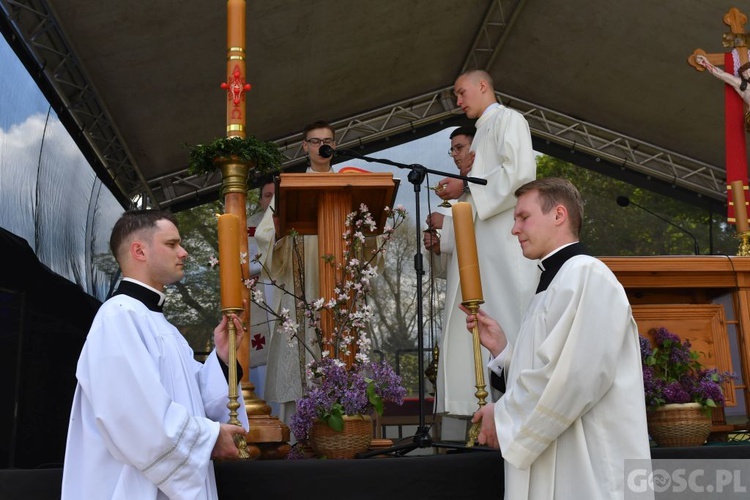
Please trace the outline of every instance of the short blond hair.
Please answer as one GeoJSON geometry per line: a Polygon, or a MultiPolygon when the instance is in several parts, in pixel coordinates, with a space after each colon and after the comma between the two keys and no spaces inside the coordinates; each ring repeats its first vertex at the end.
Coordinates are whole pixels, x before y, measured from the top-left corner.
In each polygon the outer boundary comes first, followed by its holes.
{"type": "Polygon", "coordinates": [[[582,196],[576,187],[569,181],[565,179],[557,177],[549,177],[532,181],[525,184],[518,188],[514,193],[517,198],[532,191],[538,191],[541,204],[542,213],[546,214],[559,204],[564,205],[568,213],[571,227],[571,231],[576,237],[580,237],[584,213],[584,206],[582,196]]]}

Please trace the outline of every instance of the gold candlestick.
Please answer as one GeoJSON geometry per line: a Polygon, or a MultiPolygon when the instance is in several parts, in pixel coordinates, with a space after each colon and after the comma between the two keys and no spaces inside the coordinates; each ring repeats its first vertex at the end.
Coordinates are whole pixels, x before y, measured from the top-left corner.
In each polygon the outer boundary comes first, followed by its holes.
{"type": "MultiPolygon", "coordinates": [[[[477,398],[479,410],[486,405],[486,399],[489,392],[485,389],[484,370],[484,366],[481,354],[481,346],[479,336],[478,324],[472,330],[473,347],[476,387],[475,397],[477,398]]],[[[466,445],[468,447],[473,447],[477,440],[481,427],[481,421],[473,424],[469,432],[469,436],[466,445]]],[[[469,309],[470,313],[475,315],[478,312],[479,306],[485,301],[481,300],[472,300],[461,303],[469,309]]]]}
{"type": "Polygon", "coordinates": [[[740,244],[738,249],[737,256],[741,256],[745,257],[750,256],[750,231],[746,231],[744,232],[736,232],[736,238],[740,239],[740,244]]]}
{"type": "MultiPolygon", "coordinates": [[[[226,308],[221,311],[227,316],[228,324],[229,346],[229,357],[228,362],[229,372],[228,383],[229,389],[228,402],[227,406],[230,412],[229,424],[243,426],[239,420],[237,411],[240,406],[238,399],[238,393],[236,339],[236,329],[233,320],[231,316],[241,314],[243,308],[226,308]]],[[[234,441],[239,451],[239,459],[248,459],[250,456],[247,450],[247,444],[243,434],[235,434],[234,441]]]]}

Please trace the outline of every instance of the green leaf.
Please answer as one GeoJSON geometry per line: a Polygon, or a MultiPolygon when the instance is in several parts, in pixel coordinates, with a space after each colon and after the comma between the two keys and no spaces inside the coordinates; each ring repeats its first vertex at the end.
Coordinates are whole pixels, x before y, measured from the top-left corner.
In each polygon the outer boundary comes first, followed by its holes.
{"type": "Polygon", "coordinates": [[[374,381],[368,379],[367,392],[368,400],[378,414],[378,415],[382,415],[384,408],[384,403],[381,397],[376,393],[374,381]]]}
{"type": "Polygon", "coordinates": [[[334,407],[331,412],[327,420],[329,427],[338,432],[343,432],[344,422],[342,412],[340,405],[338,407],[334,407]]]}

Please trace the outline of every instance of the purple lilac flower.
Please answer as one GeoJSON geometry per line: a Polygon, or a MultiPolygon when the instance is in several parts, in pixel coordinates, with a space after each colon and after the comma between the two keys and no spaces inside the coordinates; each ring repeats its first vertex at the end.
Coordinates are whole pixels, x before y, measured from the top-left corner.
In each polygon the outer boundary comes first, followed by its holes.
{"type": "Polygon", "coordinates": [[[677,343],[681,343],[681,342],[678,336],[670,332],[666,328],[663,327],[656,329],[655,336],[656,344],[659,346],[663,346],[667,341],[671,341],[677,343]]]}
{"type": "Polygon", "coordinates": [[[686,403],[691,402],[691,397],[680,382],[675,381],[666,385],[663,390],[664,398],[666,403],[686,403]]]}
{"type": "Polygon", "coordinates": [[[653,353],[650,341],[644,337],[639,335],[640,348],[641,352],[641,356],[642,360],[644,360],[653,353]]]}
{"type": "Polygon", "coordinates": [[[383,398],[383,400],[395,403],[399,405],[403,404],[403,399],[406,394],[406,390],[402,384],[402,378],[394,372],[392,368],[384,362],[382,363],[371,363],[372,377],[375,382],[376,393],[383,398]]]}

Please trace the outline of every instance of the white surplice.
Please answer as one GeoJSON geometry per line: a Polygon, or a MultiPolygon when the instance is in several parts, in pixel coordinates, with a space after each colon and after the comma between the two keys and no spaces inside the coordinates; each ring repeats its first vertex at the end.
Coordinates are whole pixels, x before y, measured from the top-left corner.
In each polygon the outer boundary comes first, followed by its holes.
{"type": "MultiPolygon", "coordinates": [[[[91,499],[217,499],[211,453],[219,433],[219,423],[229,419],[227,382],[214,350],[204,364],[194,361],[192,349],[177,329],[167,321],[162,313],[149,310],[141,301],[126,295],[116,295],[102,305],[95,318],[78,362],[76,375],[78,380],[69,422],[61,498],[70,500],[91,499]]],[[[239,418],[247,430],[247,415],[239,411],[239,418]]],[[[240,408],[244,407],[240,393],[240,408]]]]}
{"type": "MultiPolygon", "coordinates": [[[[264,393],[265,401],[280,403],[279,419],[287,423],[294,412],[296,400],[302,396],[305,383],[305,364],[312,360],[312,356],[295,340],[291,340],[284,335],[272,332],[268,352],[264,393]]],[[[261,257],[260,262],[268,269],[270,276],[279,285],[283,285],[289,293],[294,293],[294,270],[295,250],[294,239],[290,236],[285,236],[276,241],[272,210],[267,210],[256,229],[255,237],[261,257]]],[[[303,253],[300,257],[303,269],[301,271],[304,276],[304,295],[308,298],[320,297],[319,281],[318,236],[310,236],[298,236],[297,239],[303,241],[303,253]]],[[[289,309],[292,321],[297,320],[295,298],[277,289],[266,302],[273,310],[279,312],[283,309],[289,309]]],[[[306,344],[318,355],[314,331],[302,322],[300,326],[305,335],[306,344]]],[[[270,207],[275,207],[275,197],[271,200],[270,207]]],[[[307,173],[317,173],[309,167],[307,173]]]]}
{"type": "MultiPolygon", "coordinates": [[[[263,367],[261,372],[265,373],[271,339],[274,329],[275,318],[251,300],[250,307],[250,361],[251,375],[256,368],[263,367]]],[[[268,276],[264,273],[260,262],[254,260],[259,251],[258,243],[254,235],[257,228],[263,218],[265,212],[258,212],[247,218],[248,230],[253,233],[248,236],[249,268],[250,276],[259,278],[264,284],[261,288],[268,303],[273,303],[274,287],[268,283],[268,276]]],[[[256,394],[262,398],[265,381],[265,374],[262,378],[263,387],[256,387],[256,394]]]]}
{"type": "Polygon", "coordinates": [[[505,459],[505,499],[550,499],[603,500],[624,498],[624,459],[650,459],[638,331],[624,290],[610,270],[600,260],[584,255],[577,255],[565,262],[546,290],[535,295],[526,313],[515,345],[511,345],[497,358],[503,358],[507,377],[507,392],[495,405],[495,421],[501,450],[505,459]]]}
{"type": "MultiPolygon", "coordinates": [[[[536,166],[528,124],[521,114],[504,106],[494,104],[476,122],[477,131],[471,146],[475,159],[469,175],[487,180],[487,185],[470,184],[470,193],[458,200],[472,203],[475,233],[484,300],[483,308],[502,325],[510,338],[515,338],[524,311],[532,296],[540,273],[534,263],[523,257],[517,238],[511,234],[513,223],[513,211],[516,204],[514,193],[520,186],[536,178],[536,166]]],[[[458,308],[462,301],[452,217],[446,215],[441,233],[441,261],[446,267],[447,284],[438,377],[438,411],[458,415],[472,415],[478,408],[476,396],[474,361],[472,339],[466,329],[465,314],[458,308]]],[[[489,352],[482,348],[482,366],[489,358],[489,352]]],[[[489,377],[485,377],[485,385],[489,388],[489,377]]]]}
{"type": "MultiPolygon", "coordinates": [[[[297,342],[278,332],[273,332],[269,346],[264,396],[267,401],[283,404],[291,403],[279,417],[288,422],[289,411],[293,411],[294,402],[302,396],[305,377],[305,364],[313,359],[311,355],[297,342]]],[[[259,224],[256,234],[263,262],[270,271],[270,278],[291,293],[295,293],[294,282],[295,245],[292,236],[283,237],[276,243],[271,215],[267,213],[263,220],[269,219],[270,225],[259,224]]],[[[296,236],[303,242],[304,251],[300,257],[303,267],[305,297],[319,297],[319,277],[318,236],[296,236]]],[[[289,310],[292,321],[297,321],[295,300],[292,296],[277,289],[268,302],[273,311],[289,310]]],[[[304,320],[300,325],[300,331],[304,332],[306,345],[319,355],[313,328],[308,328],[304,320]]]]}

